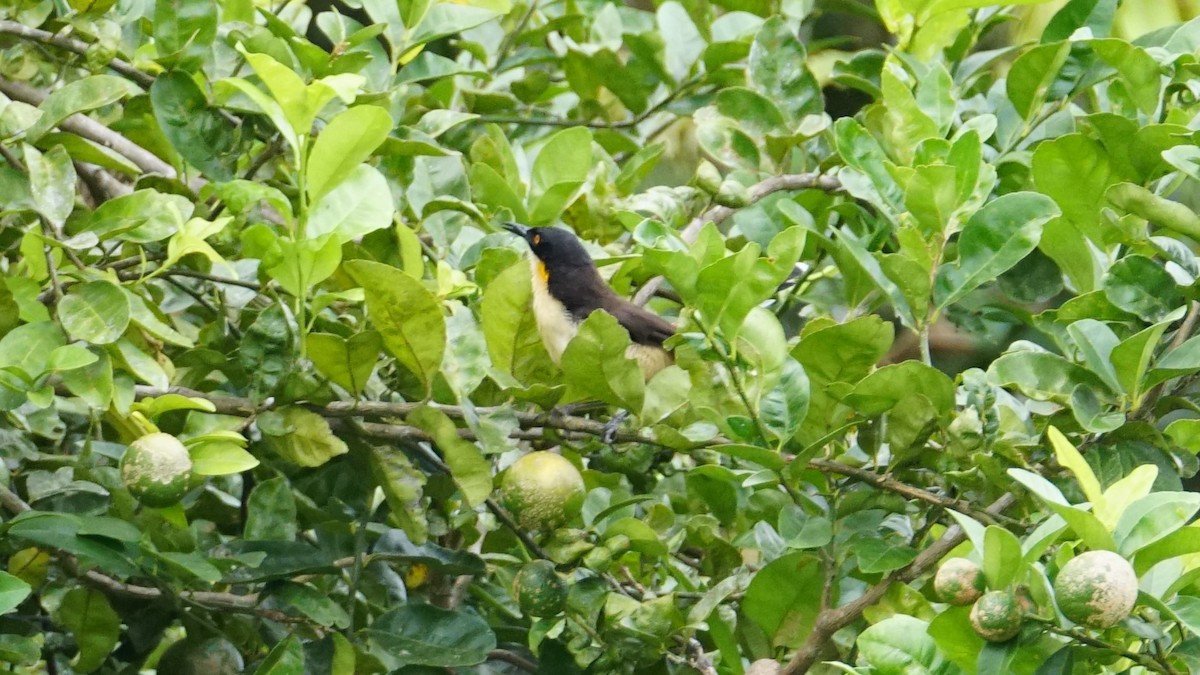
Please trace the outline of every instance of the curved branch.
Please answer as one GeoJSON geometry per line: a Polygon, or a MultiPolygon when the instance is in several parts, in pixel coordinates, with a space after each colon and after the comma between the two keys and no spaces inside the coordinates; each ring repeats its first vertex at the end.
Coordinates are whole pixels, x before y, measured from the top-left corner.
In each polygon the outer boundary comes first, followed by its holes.
{"type": "MultiPolygon", "coordinates": [[[[0,20],[0,34],[6,34],[52,46],[80,55],[86,55],[90,45],[85,42],[24,25],[15,21],[5,20],[0,20]]],[[[119,58],[112,58],[107,65],[114,71],[144,87],[151,85],[154,80],[153,76],[136,68],[131,64],[119,58]]]]}
{"type": "MultiPolygon", "coordinates": [[[[892,573],[854,600],[843,606],[822,611],[818,616],[814,626],[804,643],[779,673],[782,675],[796,675],[807,672],[819,658],[821,653],[831,640],[834,633],[858,619],[866,609],[880,601],[893,584],[912,581],[933,567],[948,553],[966,539],[966,534],[959,526],[955,525],[947,529],[937,541],[919,553],[909,565],[892,573]]],[[[987,507],[986,511],[993,515],[999,514],[1016,502],[1016,498],[1010,493],[1006,493],[987,507]]]]}
{"type": "Polygon", "coordinates": [[[815,470],[838,474],[865,483],[882,490],[892,492],[906,498],[921,501],[932,505],[962,513],[988,524],[997,524],[1001,521],[1011,521],[1001,515],[974,508],[970,503],[942,496],[913,486],[886,475],[882,475],[865,469],[827,460],[814,459],[808,462],[808,466],[815,470]]]}
{"type": "MultiPolygon", "coordinates": [[[[173,166],[127,138],[90,118],[80,114],[75,114],[60,122],[58,126],[64,130],[100,144],[124,156],[144,172],[160,174],[171,179],[177,179],[178,175],[173,166]]],[[[38,107],[46,98],[45,94],[23,83],[0,78],[0,92],[13,99],[38,107]]]]}
{"type": "MultiPolygon", "coordinates": [[[[753,204],[776,192],[785,191],[793,191],[816,188],[829,192],[835,192],[841,190],[841,184],[834,176],[821,173],[807,173],[803,174],[787,174],[768,178],[756,184],[749,189],[749,199],[745,207],[753,204]]],[[[693,243],[704,225],[710,223],[719,224],[734,214],[738,208],[723,206],[714,206],[692,219],[680,234],[681,239],[687,243],[693,243]]],[[[642,306],[653,296],[663,282],[663,277],[653,277],[637,293],[632,301],[642,306]]]]}

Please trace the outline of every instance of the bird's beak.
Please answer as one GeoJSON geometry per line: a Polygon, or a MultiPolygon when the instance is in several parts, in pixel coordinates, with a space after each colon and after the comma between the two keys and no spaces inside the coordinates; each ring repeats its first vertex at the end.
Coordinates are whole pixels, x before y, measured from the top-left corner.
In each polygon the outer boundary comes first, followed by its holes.
{"type": "Polygon", "coordinates": [[[504,223],[503,224],[504,229],[524,239],[526,238],[531,228],[518,223],[509,221],[504,223]]]}

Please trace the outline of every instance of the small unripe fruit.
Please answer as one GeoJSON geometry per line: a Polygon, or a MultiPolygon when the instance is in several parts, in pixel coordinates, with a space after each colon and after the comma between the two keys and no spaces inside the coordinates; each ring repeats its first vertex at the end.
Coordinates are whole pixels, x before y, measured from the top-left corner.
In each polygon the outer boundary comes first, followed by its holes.
{"type": "Polygon", "coordinates": [[[976,601],[970,613],[971,626],[979,636],[990,642],[1003,642],[1013,638],[1020,632],[1022,619],[1019,603],[1013,594],[1007,591],[992,591],[985,594],[976,601]]]}
{"type": "Polygon", "coordinates": [[[966,606],[976,601],[982,594],[985,588],[984,577],[980,566],[965,558],[957,557],[946,560],[937,571],[934,581],[934,589],[939,599],[954,606],[966,606]]]}

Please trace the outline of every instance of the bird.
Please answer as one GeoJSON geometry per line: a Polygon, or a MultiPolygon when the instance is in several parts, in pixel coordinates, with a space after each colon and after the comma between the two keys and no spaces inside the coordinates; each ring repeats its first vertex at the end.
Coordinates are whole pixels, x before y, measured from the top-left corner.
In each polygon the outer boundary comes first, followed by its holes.
{"type": "Polygon", "coordinates": [[[601,276],[595,264],[578,237],[565,229],[554,227],[530,227],[514,222],[505,222],[502,227],[525,240],[533,254],[530,258],[533,296],[532,307],[539,333],[551,359],[558,365],[568,344],[577,332],[579,324],[595,311],[602,310],[612,315],[629,334],[631,343],[625,355],[636,360],[646,381],[673,362],[673,356],[663,343],[675,333],[675,326],[661,317],[619,296],[601,276]]]}

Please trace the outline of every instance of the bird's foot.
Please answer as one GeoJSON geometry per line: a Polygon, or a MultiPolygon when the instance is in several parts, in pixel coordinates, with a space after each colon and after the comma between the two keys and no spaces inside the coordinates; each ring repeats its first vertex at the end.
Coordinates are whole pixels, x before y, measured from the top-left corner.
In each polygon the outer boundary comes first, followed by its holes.
{"type": "Polygon", "coordinates": [[[612,445],[616,440],[621,425],[629,416],[629,412],[625,410],[619,410],[604,425],[601,441],[607,445],[612,445]]]}

